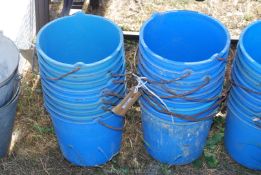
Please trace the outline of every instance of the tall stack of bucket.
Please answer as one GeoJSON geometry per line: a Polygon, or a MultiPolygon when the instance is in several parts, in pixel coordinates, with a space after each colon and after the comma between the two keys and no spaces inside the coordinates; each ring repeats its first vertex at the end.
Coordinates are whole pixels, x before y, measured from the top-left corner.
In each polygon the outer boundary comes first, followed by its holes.
{"type": "Polygon", "coordinates": [[[214,117],[219,107],[225,74],[226,62],[230,44],[230,37],[226,28],[219,22],[213,18],[203,14],[191,11],[171,11],[167,12],[154,14],[142,27],[140,33],[138,71],[146,83],[147,88],[143,88],[140,103],[142,114],[142,122],[145,146],[150,155],[161,162],[173,165],[180,165],[187,164],[195,160],[201,155],[214,117]]]}
{"type": "Polygon", "coordinates": [[[8,151],[11,139],[14,121],[15,120],[16,110],[19,92],[19,79],[18,72],[19,56],[19,52],[15,44],[11,40],[7,38],[0,31],[0,89],[0,158],[6,155],[8,151]]]}
{"type": "Polygon", "coordinates": [[[228,109],[225,133],[225,147],[232,158],[241,164],[251,169],[261,170],[261,47],[261,21],[257,21],[246,28],[241,35],[237,48],[236,55],[233,64],[231,75],[232,86],[227,103],[228,109]]]}
{"type": "Polygon", "coordinates": [[[60,148],[65,158],[75,165],[86,166],[95,166],[106,163],[119,151],[122,137],[123,118],[112,113],[110,110],[112,106],[116,105],[125,94],[126,87],[125,80],[125,64],[123,42],[123,37],[121,29],[113,23],[105,18],[92,15],[87,15],[79,13],[72,16],[60,18],[48,24],[42,28],[38,35],[37,42],[37,47],[42,86],[45,106],[51,117],[60,148]]]}

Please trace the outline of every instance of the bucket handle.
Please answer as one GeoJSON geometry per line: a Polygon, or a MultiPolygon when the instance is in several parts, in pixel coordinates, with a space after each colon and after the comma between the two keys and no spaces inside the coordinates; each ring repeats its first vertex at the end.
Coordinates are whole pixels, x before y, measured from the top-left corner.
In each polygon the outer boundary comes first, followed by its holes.
{"type": "MultiPolygon", "coordinates": [[[[147,78],[143,79],[146,80],[148,83],[153,84],[166,84],[173,83],[188,77],[191,76],[192,72],[192,70],[188,69],[187,69],[185,73],[180,74],[180,76],[174,79],[170,80],[163,80],[163,79],[159,81],[152,80],[147,78]]],[[[154,76],[150,74],[144,66],[143,63],[140,62],[140,65],[144,68],[143,71],[144,69],[147,73],[148,75],[149,73],[152,78],[154,76]]]]}
{"type": "Polygon", "coordinates": [[[209,83],[211,79],[210,77],[206,77],[204,80],[204,83],[203,83],[197,87],[189,91],[185,92],[181,94],[178,94],[169,88],[165,87],[167,86],[161,85],[161,86],[165,91],[173,95],[169,96],[163,96],[160,98],[174,98],[183,97],[194,93],[198,91],[204,87],[209,83]]]}
{"type": "Polygon", "coordinates": [[[103,96],[111,96],[116,97],[120,99],[123,99],[125,97],[121,95],[120,94],[115,92],[111,90],[105,90],[101,93],[103,93],[103,96]]]}
{"type": "Polygon", "coordinates": [[[81,68],[79,67],[77,67],[71,71],[59,76],[60,77],[48,77],[45,79],[50,80],[56,81],[66,77],[69,75],[79,71],[81,68]]]}
{"type": "Polygon", "coordinates": [[[236,86],[250,93],[255,93],[253,94],[261,95],[261,92],[258,92],[248,88],[240,84],[236,83],[231,79],[231,84],[234,86],[236,86]]]}
{"type": "Polygon", "coordinates": [[[124,127],[124,126],[121,128],[115,127],[108,124],[100,120],[98,120],[98,123],[103,126],[109,129],[111,129],[117,131],[123,131],[124,127]]]}
{"type": "Polygon", "coordinates": [[[201,116],[199,115],[203,114],[212,109],[214,109],[220,105],[226,98],[226,96],[219,98],[220,99],[208,108],[203,111],[200,112],[196,114],[191,115],[187,115],[175,113],[166,109],[163,105],[156,101],[154,100],[156,99],[151,98],[153,102],[147,97],[143,94],[147,94],[147,92],[145,90],[141,89],[143,96],[149,104],[150,105],[156,110],[161,113],[163,113],[169,115],[185,120],[192,122],[203,121],[203,120],[207,120],[214,117],[216,114],[216,112],[213,114],[208,115],[202,118],[197,119],[194,117],[201,116]],[[162,109],[158,109],[157,106],[161,108],[162,109]]]}
{"type": "Polygon", "coordinates": [[[227,59],[219,57],[215,58],[219,61],[223,61],[227,62],[227,59]]]}
{"type": "Polygon", "coordinates": [[[222,96],[227,96],[227,95],[229,92],[231,88],[231,87],[230,85],[226,91],[222,93],[222,95],[217,96],[209,98],[204,99],[200,99],[194,98],[183,96],[178,96],[181,94],[173,94],[170,96],[159,96],[160,98],[165,99],[176,98],[180,98],[188,101],[197,102],[208,102],[216,100],[222,98],[222,96]]]}

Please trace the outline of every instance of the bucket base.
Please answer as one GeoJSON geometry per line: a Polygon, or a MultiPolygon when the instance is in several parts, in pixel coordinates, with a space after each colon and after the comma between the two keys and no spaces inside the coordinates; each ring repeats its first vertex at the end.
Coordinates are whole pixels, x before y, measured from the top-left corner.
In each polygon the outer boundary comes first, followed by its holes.
{"type": "Polygon", "coordinates": [[[231,158],[243,166],[244,166],[250,169],[257,170],[261,170],[261,146],[260,148],[261,142],[261,129],[254,126],[240,118],[230,111],[228,111],[226,122],[225,136],[225,140],[224,144],[227,151],[231,158]]]}
{"type": "Polygon", "coordinates": [[[163,163],[171,165],[183,165],[188,164],[192,162],[201,156],[205,145],[206,141],[212,122],[212,120],[203,121],[197,122],[184,122],[180,123],[178,122],[174,123],[160,119],[145,111],[142,111],[142,123],[144,136],[144,140],[146,149],[151,156],[155,159],[163,163]]]}
{"type": "Polygon", "coordinates": [[[92,120],[87,122],[81,121],[72,121],[69,119],[62,118],[52,113],[51,116],[54,126],[55,131],[59,144],[61,151],[66,159],[73,164],[79,166],[89,167],[98,166],[104,164],[110,160],[115,155],[119,152],[121,146],[122,134],[122,130],[115,130],[100,124],[101,121],[107,125],[117,128],[122,128],[123,124],[123,118],[113,115],[108,116],[97,120],[92,120]]]}

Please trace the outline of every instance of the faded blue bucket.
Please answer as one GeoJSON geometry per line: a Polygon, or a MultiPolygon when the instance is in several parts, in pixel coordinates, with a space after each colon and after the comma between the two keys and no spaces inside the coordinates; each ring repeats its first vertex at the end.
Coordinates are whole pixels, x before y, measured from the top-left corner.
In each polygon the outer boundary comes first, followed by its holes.
{"type": "Polygon", "coordinates": [[[248,168],[256,170],[261,170],[261,98],[261,51],[260,47],[261,43],[261,21],[259,20],[249,25],[241,34],[231,72],[232,86],[229,94],[227,106],[228,106],[228,111],[225,132],[225,147],[231,157],[240,164],[248,168]]]}
{"type": "Polygon", "coordinates": [[[230,37],[227,29],[217,20],[209,16],[197,12],[180,10],[153,14],[151,18],[144,23],[140,31],[138,72],[146,83],[147,89],[141,89],[142,95],[139,102],[141,106],[143,131],[146,149],[152,157],[161,162],[173,165],[182,165],[190,163],[196,159],[202,154],[213,118],[218,111],[220,104],[223,100],[221,96],[224,81],[226,64],[230,43],[230,37]]]}
{"type": "Polygon", "coordinates": [[[142,117],[143,137],[146,149],[151,156],[155,159],[163,163],[174,165],[184,165],[190,163],[200,157],[202,154],[212,122],[212,119],[198,122],[172,122],[170,116],[168,120],[159,118],[162,114],[158,113],[153,109],[149,110],[142,110],[142,117]]]}
{"type": "Polygon", "coordinates": [[[1,137],[0,144],[0,158],[1,158],[7,155],[9,148],[10,143],[11,141],[13,128],[16,115],[16,111],[18,100],[20,89],[20,87],[18,87],[17,86],[16,91],[13,95],[13,96],[4,106],[0,107],[0,139],[1,137]]]}
{"type": "Polygon", "coordinates": [[[51,116],[55,131],[62,153],[67,160],[76,165],[83,166],[98,166],[107,162],[120,151],[123,125],[123,118],[117,116],[111,112],[112,107],[118,104],[126,92],[125,61],[123,43],[123,35],[121,29],[112,22],[102,17],[77,13],[77,14],[52,21],[42,28],[38,34],[36,45],[39,60],[39,64],[45,107],[51,116]]]}
{"type": "Polygon", "coordinates": [[[228,112],[226,119],[225,138],[225,145],[226,149],[231,157],[236,161],[242,165],[248,168],[256,170],[261,170],[261,123],[260,121],[260,126],[258,126],[245,120],[242,115],[239,111],[234,111],[230,108],[229,107],[228,112]]]}

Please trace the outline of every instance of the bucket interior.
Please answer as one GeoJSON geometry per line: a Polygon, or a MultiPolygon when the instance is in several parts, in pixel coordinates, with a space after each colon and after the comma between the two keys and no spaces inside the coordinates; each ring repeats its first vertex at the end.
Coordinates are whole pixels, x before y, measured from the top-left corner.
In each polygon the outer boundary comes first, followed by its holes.
{"type": "Polygon", "coordinates": [[[186,62],[195,62],[204,60],[209,59],[212,55],[216,53],[220,53],[225,47],[229,38],[228,34],[225,28],[217,21],[205,15],[196,12],[186,11],[175,11],[161,14],[155,14],[143,27],[142,33],[144,42],[151,51],[160,56],[173,61],[186,62]]]}
{"type": "Polygon", "coordinates": [[[259,64],[261,64],[261,47],[260,49],[261,43],[261,21],[257,22],[259,23],[256,23],[248,28],[245,32],[242,37],[242,42],[243,46],[248,54],[259,64]]]}
{"type": "Polygon", "coordinates": [[[0,83],[1,83],[10,77],[12,74],[17,68],[19,60],[19,54],[18,50],[13,42],[9,39],[5,37],[0,33],[0,72],[0,83]]]}
{"type": "Polygon", "coordinates": [[[87,64],[96,62],[101,60],[111,55],[118,48],[121,43],[121,32],[119,28],[111,22],[104,18],[98,17],[92,15],[76,14],[76,15],[69,17],[62,18],[48,24],[43,28],[39,34],[38,43],[39,48],[50,58],[62,63],[73,64],[78,62],[82,62],[87,64]]]}

